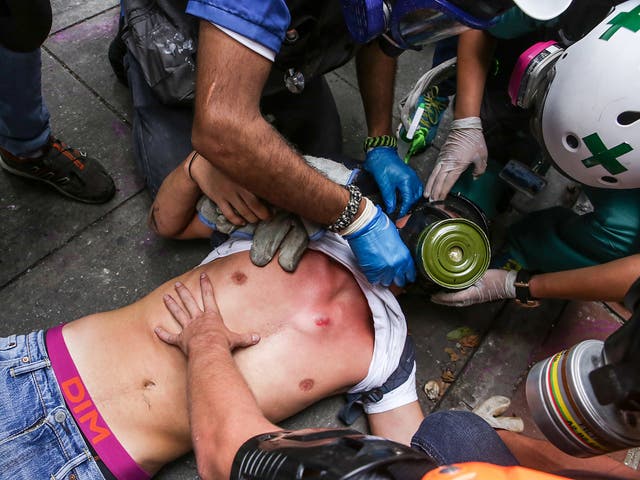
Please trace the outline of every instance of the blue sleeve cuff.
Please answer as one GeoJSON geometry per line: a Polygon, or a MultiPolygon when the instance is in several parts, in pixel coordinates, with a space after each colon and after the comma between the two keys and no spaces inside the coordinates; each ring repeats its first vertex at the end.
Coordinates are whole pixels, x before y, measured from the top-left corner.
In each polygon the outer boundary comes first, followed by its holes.
{"type": "Polygon", "coordinates": [[[254,41],[275,52],[279,52],[287,29],[291,20],[289,11],[283,0],[276,0],[252,2],[239,2],[235,0],[188,0],[186,12],[200,18],[233,31],[254,41]]]}
{"type": "Polygon", "coordinates": [[[209,220],[199,212],[198,212],[197,216],[202,223],[208,227],[214,230],[217,230],[216,226],[217,225],[209,220]]]}

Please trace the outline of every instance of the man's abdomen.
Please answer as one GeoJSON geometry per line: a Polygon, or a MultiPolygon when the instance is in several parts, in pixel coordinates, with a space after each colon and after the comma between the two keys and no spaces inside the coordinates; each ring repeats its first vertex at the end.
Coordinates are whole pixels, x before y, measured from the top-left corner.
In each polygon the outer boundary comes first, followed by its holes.
{"type": "MultiPolygon", "coordinates": [[[[345,389],[361,380],[367,373],[373,349],[373,333],[368,306],[362,293],[349,272],[323,254],[308,251],[294,274],[284,272],[275,261],[262,269],[251,264],[246,251],[226,257],[188,272],[179,278],[200,301],[199,274],[205,270],[212,281],[219,309],[228,328],[239,332],[250,331],[259,333],[262,339],[257,345],[235,353],[236,361],[266,415],[275,422],[287,417],[321,398],[345,389]]],[[[122,309],[86,317],[65,327],[64,335],[77,367],[100,412],[130,454],[140,465],[161,465],[190,449],[186,396],[186,363],[181,351],[156,339],[153,329],[160,325],[172,332],[180,329],[163,305],[162,296],[167,293],[177,298],[174,289],[175,279],[166,283],[138,302],[122,309]]]]}

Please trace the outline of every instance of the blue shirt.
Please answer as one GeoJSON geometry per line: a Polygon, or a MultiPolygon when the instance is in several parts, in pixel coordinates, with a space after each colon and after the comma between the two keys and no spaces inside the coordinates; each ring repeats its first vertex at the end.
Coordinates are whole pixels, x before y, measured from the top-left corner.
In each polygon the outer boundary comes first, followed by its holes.
{"type": "Polygon", "coordinates": [[[190,14],[235,32],[252,40],[277,53],[280,49],[291,20],[290,12],[284,0],[189,0],[186,11],[190,14]]]}

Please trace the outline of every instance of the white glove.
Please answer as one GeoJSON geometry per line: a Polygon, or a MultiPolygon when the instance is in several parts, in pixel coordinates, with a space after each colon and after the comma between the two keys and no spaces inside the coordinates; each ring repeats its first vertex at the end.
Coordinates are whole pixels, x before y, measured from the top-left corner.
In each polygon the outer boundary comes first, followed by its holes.
{"type": "Polygon", "coordinates": [[[469,117],[451,122],[451,128],[446,140],[440,151],[436,164],[426,184],[423,194],[425,198],[435,201],[444,200],[451,189],[460,176],[471,164],[475,165],[473,172],[474,177],[482,175],[486,169],[487,161],[487,149],[483,134],[480,117],[469,117]]]}
{"type": "Polygon", "coordinates": [[[454,292],[439,292],[431,296],[431,301],[435,303],[443,305],[461,307],[503,299],[511,299],[516,297],[516,289],[514,284],[517,274],[515,270],[490,269],[474,284],[466,289],[454,292]]]}
{"type": "Polygon", "coordinates": [[[196,205],[196,209],[202,222],[206,225],[213,229],[229,235],[230,234],[237,231],[246,232],[249,237],[252,236],[255,225],[251,223],[244,226],[237,225],[228,220],[218,205],[205,195],[201,195],[196,205]]]}
{"type": "Polygon", "coordinates": [[[253,264],[260,267],[267,265],[278,253],[278,262],[285,271],[292,272],[296,269],[310,241],[319,239],[325,232],[320,225],[302,219],[294,214],[280,210],[272,218],[258,222],[253,237],[253,241],[250,252],[250,257],[253,264]]]}
{"type": "Polygon", "coordinates": [[[346,185],[350,183],[353,174],[353,170],[338,162],[326,158],[310,156],[306,154],[303,158],[307,164],[320,172],[330,180],[341,185],[346,185]]]}
{"type": "Polygon", "coordinates": [[[489,425],[495,429],[501,429],[521,433],[524,429],[524,425],[523,421],[520,417],[500,416],[506,411],[510,404],[510,399],[500,395],[488,398],[472,411],[485,420],[489,425]]]}

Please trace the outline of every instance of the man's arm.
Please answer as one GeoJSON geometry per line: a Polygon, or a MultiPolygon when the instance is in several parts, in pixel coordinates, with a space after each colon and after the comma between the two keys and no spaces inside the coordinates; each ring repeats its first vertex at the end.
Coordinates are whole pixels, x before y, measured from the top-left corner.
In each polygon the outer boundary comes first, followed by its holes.
{"type": "Polygon", "coordinates": [[[368,201],[358,202],[357,190],[351,193],[341,186],[332,182],[308,165],[262,117],[259,107],[262,90],[271,68],[271,62],[238,42],[208,22],[201,21],[199,41],[195,116],[192,137],[193,147],[231,179],[251,192],[277,206],[323,225],[332,225],[341,217],[346,220],[342,232],[348,241],[360,266],[370,282],[388,285],[394,282],[401,286],[415,279],[415,267],[407,247],[403,244],[395,227],[379,208],[366,208],[368,201]],[[348,210],[349,205],[355,212],[348,210]]]}
{"type": "MultiPolygon", "coordinates": [[[[532,276],[529,281],[529,290],[532,298],[557,298],[571,300],[604,301],[622,301],[625,295],[633,283],[640,275],[640,253],[631,256],[594,266],[558,272],[537,274],[532,276]]],[[[481,279],[468,289],[451,293],[439,293],[432,295],[431,299],[436,303],[452,306],[466,306],[501,299],[516,298],[514,281],[517,272],[493,269],[487,271],[481,279]]]]}
{"type": "Polygon", "coordinates": [[[370,431],[374,435],[389,439],[403,444],[410,445],[411,440],[425,416],[422,411],[418,400],[394,409],[385,412],[369,414],[367,415],[370,431]]]}
{"type": "Polygon", "coordinates": [[[495,39],[486,32],[479,30],[468,30],[459,36],[457,55],[457,90],[454,113],[454,119],[460,119],[468,117],[479,117],[486,80],[495,45],[495,39]]]}
{"type": "Polygon", "coordinates": [[[578,269],[559,272],[547,273],[532,276],[529,282],[529,289],[534,298],[555,298],[583,300],[621,301],[633,283],[640,275],[640,254],[634,255],[599,265],[578,269]]]}
{"type": "Polygon", "coordinates": [[[205,480],[229,478],[234,457],[241,446],[249,439],[261,433],[282,430],[265,418],[247,384],[237,367],[231,353],[234,348],[252,346],[260,340],[257,334],[236,334],[226,328],[218,310],[212,286],[206,274],[201,274],[202,310],[184,284],[176,283],[176,289],[184,309],[169,295],[164,297],[165,304],[182,328],[180,333],[172,334],[158,327],[155,332],[163,341],[179,347],[188,358],[187,373],[189,416],[193,444],[200,478],[205,480]]]}
{"type": "MultiPolygon", "coordinates": [[[[397,60],[385,54],[376,40],[360,48],[356,57],[356,64],[358,83],[366,118],[369,138],[387,136],[395,139],[392,129],[392,112],[394,96],[394,89],[397,60]]],[[[396,209],[396,194],[400,193],[401,201],[399,216],[404,216],[422,194],[422,182],[412,168],[404,163],[397,154],[397,148],[390,146],[380,146],[367,149],[364,168],[373,175],[381,191],[387,213],[392,214],[396,209]]]]}
{"type": "Polygon", "coordinates": [[[424,191],[424,196],[433,200],[443,200],[459,178],[470,165],[474,165],[473,176],[479,176],[485,172],[488,155],[480,118],[480,112],[486,79],[493,52],[495,40],[488,33],[478,30],[469,30],[460,35],[458,45],[457,72],[457,90],[453,121],[446,140],[441,149],[435,166],[428,179],[424,191]]]}
{"type": "Polygon", "coordinates": [[[166,178],[163,182],[151,207],[148,218],[149,227],[156,233],[161,236],[179,239],[202,238],[208,238],[211,234],[211,229],[198,220],[196,209],[196,204],[203,192],[191,175],[191,163],[194,157],[193,152],[173,171],[166,178]]]}
{"type": "Polygon", "coordinates": [[[194,148],[230,178],[250,191],[273,204],[324,225],[332,224],[344,210],[349,198],[348,192],[340,186],[330,181],[310,167],[262,117],[259,107],[262,90],[271,69],[271,62],[241,44],[208,22],[200,21],[196,98],[192,141],[194,148]]]}
{"type": "Polygon", "coordinates": [[[356,65],[358,84],[367,122],[368,136],[392,135],[392,115],[395,79],[397,64],[396,58],[385,55],[380,48],[376,40],[359,49],[356,58],[356,65]]]}

